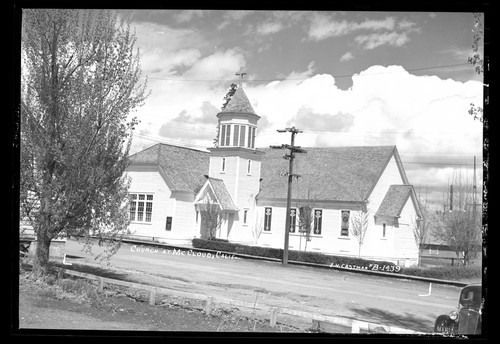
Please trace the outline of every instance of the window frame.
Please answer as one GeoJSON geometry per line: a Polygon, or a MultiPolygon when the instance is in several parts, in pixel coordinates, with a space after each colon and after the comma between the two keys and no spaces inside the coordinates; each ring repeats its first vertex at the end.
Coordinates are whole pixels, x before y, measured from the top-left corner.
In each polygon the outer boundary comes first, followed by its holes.
{"type": "Polygon", "coordinates": [[[298,216],[297,216],[299,211],[298,208],[292,207],[290,210],[290,215],[289,213],[290,219],[290,224],[289,233],[296,233],[297,223],[298,216]],[[294,212],[294,214],[292,217],[292,212],[294,212]]]}
{"type": "Polygon", "coordinates": [[[227,158],[223,157],[221,159],[221,168],[220,172],[222,173],[225,173],[226,171],[226,159],[227,158]]]}
{"type": "Polygon", "coordinates": [[[151,224],[152,220],[154,204],[154,193],[136,192],[132,192],[128,194],[130,198],[129,211],[129,219],[131,223],[151,224]]]}
{"type": "Polygon", "coordinates": [[[314,208],[313,211],[313,223],[312,234],[315,235],[319,236],[322,235],[322,225],[323,213],[323,209],[318,208],[314,208]],[[319,219],[321,220],[317,220],[316,213],[318,211],[320,212],[320,216],[319,219]],[[319,227],[319,229],[317,232],[317,227],[319,227]]]}
{"type": "Polygon", "coordinates": [[[243,225],[248,225],[248,215],[249,209],[247,208],[246,207],[243,211],[243,225]]]}
{"type": "Polygon", "coordinates": [[[264,207],[264,225],[263,232],[271,232],[272,230],[272,207],[264,207]],[[270,213],[268,215],[267,212],[268,208],[270,213]],[[267,228],[269,229],[266,229],[267,228]]]}
{"type": "Polygon", "coordinates": [[[170,232],[172,231],[173,221],[173,217],[171,216],[167,216],[166,218],[165,227],[165,231],[170,232]]]}
{"type": "Polygon", "coordinates": [[[342,209],[341,211],[340,209],[340,222],[341,226],[340,231],[340,237],[344,238],[348,238],[350,233],[350,210],[346,210],[342,209]],[[344,226],[343,216],[344,212],[347,212],[349,216],[348,217],[347,224],[347,228],[342,227],[344,226]]]}
{"type": "Polygon", "coordinates": [[[230,146],[231,140],[231,125],[226,125],[226,137],[225,146],[230,146]]]}

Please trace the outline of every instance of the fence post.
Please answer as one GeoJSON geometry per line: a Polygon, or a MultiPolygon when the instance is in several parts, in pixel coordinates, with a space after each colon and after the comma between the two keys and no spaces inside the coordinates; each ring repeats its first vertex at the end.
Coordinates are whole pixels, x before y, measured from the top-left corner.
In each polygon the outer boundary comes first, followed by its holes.
{"type": "Polygon", "coordinates": [[[213,306],[213,297],[208,297],[207,300],[206,304],[205,309],[206,314],[210,314],[212,310],[213,306]]]}
{"type": "Polygon", "coordinates": [[[99,284],[98,291],[101,292],[103,291],[104,287],[104,281],[103,277],[99,277],[99,284]]]}
{"type": "Polygon", "coordinates": [[[270,322],[270,326],[273,327],[277,326],[276,325],[277,315],[277,308],[273,307],[271,310],[270,322]]]}
{"type": "Polygon", "coordinates": [[[149,304],[151,305],[155,305],[156,297],[156,288],[154,287],[152,287],[150,291],[150,295],[149,304]]]}

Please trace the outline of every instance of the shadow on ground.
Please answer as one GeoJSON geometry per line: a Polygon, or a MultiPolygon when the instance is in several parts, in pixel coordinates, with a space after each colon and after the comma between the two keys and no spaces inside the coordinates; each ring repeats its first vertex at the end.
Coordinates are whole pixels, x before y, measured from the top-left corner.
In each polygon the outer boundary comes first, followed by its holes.
{"type": "Polygon", "coordinates": [[[117,271],[110,269],[95,266],[73,263],[70,265],[65,265],[61,263],[57,262],[52,262],[52,266],[61,268],[90,274],[102,277],[120,280],[126,281],[130,281],[130,278],[125,273],[121,273],[117,271]]]}
{"type": "Polygon", "coordinates": [[[368,322],[398,327],[400,328],[412,330],[420,332],[432,333],[433,329],[433,324],[426,320],[416,316],[413,314],[406,313],[403,315],[380,309],[371,307],[369,308],[361,308],[351,307],[351,310],[357,314],[356,318],[369,319],[368,322]]]}

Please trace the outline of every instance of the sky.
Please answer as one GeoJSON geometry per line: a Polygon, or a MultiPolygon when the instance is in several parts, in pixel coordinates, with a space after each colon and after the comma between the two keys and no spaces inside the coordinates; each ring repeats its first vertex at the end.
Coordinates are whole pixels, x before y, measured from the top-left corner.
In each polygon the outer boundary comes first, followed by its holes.
{"type": "Polygon", "coordinates": [[[472,53],[474,17],[472,13],[448,12],[358,12],[182,10],[120,10],[119,14],[129,18],[136,34],[143,72],[151,93],[144,105],[133,114],[141,121],[135,131],[131,154],[160,142],[205,150],[213,145],[217,123],[216,114],[220,111],[224,97],[241,67],[246,73],[243,88],[260,119],[256,140],[257,148],[289,143],[290,135],[278,133],[277,129],[294,126],[304,132],[297,135],[295,144],[305,147],[396,145],[409,179],[421,197],[433,201],[441,201],[444,189],[456,171],[466,169],[472,174],[473,158],[477,157],[478,179],[482,180],[482,124],[467,113],[471,103],[483,105],[483,79],[466,60],[472,53]]]}

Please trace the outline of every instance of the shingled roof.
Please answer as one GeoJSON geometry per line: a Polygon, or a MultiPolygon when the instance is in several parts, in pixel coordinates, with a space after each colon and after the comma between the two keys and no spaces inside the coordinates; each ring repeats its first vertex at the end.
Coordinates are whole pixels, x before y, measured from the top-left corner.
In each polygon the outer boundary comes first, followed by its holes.
{"type": "Polygon", "coordinates": [[[238,211],[238,209],[235,205],[223,181],[224,180],[208,177],[208,181],[212,187],[212,189],[223,211],[238,211]]]}
{"type": "MultiPolygon", "coordinates": [[[[299,199],[312,198],[316,200],[333,201],[348,201],[359,202],[365,200],[369,196],[392,156],[398,153],[395,146],[362,146],[358,147],[340,147],[306,148],[307,154],[297,154],[294,163],[294,173],[300,175],[299,179],[293,181],[293,199],[299,199]]],[[[204,184],[209,170],[209,152],[165,144],[157,144],[149,148],[130,156],[131,166],[150,165],[160,166],[164,176],[172,190],[198,192],[204,184]]],[[[282,159],[286,151],[271,149],[260,149],[264,152],[261,169],[261,190],[256,199],[285,199],[287,195],[286,178],[279,173],[288,172],[288,160],[282,159]]],[[[212,186],[216,189],[219,183],[218,179],[210,178],[212,186]]],[[[228,209],[237,208],[229,203],[224,206],[228,209]]],[[[396,207],[400,203],[395,202],[392,206],[396,207]]],[[[217,194],[224,195],[223,190],[217,194]]]]}
{"type": "Polygon", "coordinates": [[[209,167],[209,153],[193,149],[165,144],[160,143],[130,156],[131,166],[143,166],[152,165],[159,166],[163,172],[163,176],[167,179],[167,183],[173,191],[197,192],[206,181],[204,175],[208,173],[209,167]]]}
{"type": "Polygon", "coordinates": [[[256,114],[251,104],[242,87],[238,87],[226,106],[220,113],[248,113],[256,115],[256,114]]]}
{"type": "MultiPolygon", "coordinates": [[[[342,147],[304,148],[308,153],[302,154],[297,153],[294,162],[294,174],[300,175],[299,179],[294,181],[292,185],[293,199],[305,199],[312,198],[316,200],[335,201],[352,201],[357,202],[365,200],[370,194],[391,158],[396,151],[396,146],[360,146],[358,147],[342,147]]],[[[287,197],[286,178],[279,174],[288,171],[288,160],[283,159],[285,150],[262,149],[266,153],[263,157],[261,173],[262,183],[258,199],[283,199],[287,197]]]]}
{"type": "Polygon", "coordinates": [[[375,215],[377,217],[399,217],[403,208],[411,194],[412,186],[410,185],[391,185],[388,190],[377,211],[375,215]]]}

